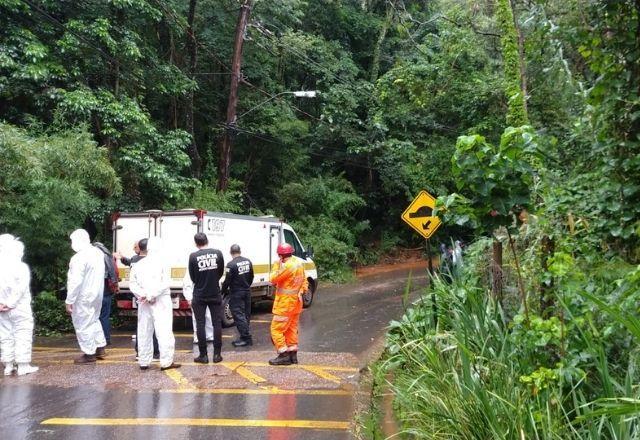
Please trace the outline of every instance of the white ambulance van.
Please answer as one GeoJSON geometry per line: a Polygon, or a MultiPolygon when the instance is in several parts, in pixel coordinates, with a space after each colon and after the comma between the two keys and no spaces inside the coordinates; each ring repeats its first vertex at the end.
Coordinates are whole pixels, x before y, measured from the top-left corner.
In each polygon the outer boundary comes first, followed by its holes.
{"type": "MultiPolygon", "coordinates": [[[[310,307],[317,288],[317,270],[312,258],[312,249],[305,250],[292,227],[272,216],[258,217],[190,209],[176,211],[166,211],[154,210],[130,213],[113,213],[112,224],[114,251],[118,251],[127,258],[134,255],[133,249],[134,243],[144,238],[157,237],[162,238],[165,254],[171,269],[171,295],[173,302],[174,316],[191,316],[191,309],[182,294],[182,283],[187,267],[189,254],[197,250],[193,238],[195,233],[204,232],[209,240],[209,246],[218,249],[223,253],[225,265],[231,260],[229,249],[232,244],[237,244],[241,247],[242,255],[252,261],[254,269],[254,280],[252,286],[252,301],[273,299],[274,290],[269,283],[269,274],[272,263],[278,260],[276,250],[278,245],[285,242],[293,246],[296,256],[304,260],[305,273],[309,283],[309,290],[303,296],[304,307],[310,307]]],[[[136,316],[136,302],[129,289],[128,280],[129,268],[117,261],[120,280],[120,292],[115,295],[120,316],[136,316]]],[[[233,319],[229,310],[228,297],[223,298],[225,308],[224,321],[225,326],[233,325],[233,319]]]]}

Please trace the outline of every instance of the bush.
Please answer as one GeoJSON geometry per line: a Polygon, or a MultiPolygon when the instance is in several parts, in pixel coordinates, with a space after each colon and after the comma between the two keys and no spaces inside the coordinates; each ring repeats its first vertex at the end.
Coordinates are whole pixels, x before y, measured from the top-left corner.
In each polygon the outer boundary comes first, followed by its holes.
{"type": "Polygon", "coordinates": [[[58,299],[55,294],[51,292],[43,291],[34,298],[32,304],[33,312],[35,320],[35,326],[36,334],[42,336],[47,336],[58,335],[62,333],[69,333],[74,331],[73,325],[70,316],[67,314],[64,301],[58,299]]]}
{"type": "Polygon", "coordinates": [[[316,261],[322,278],[333,281],[343,281],[349,278],[352,272],[351,265],[357,254],[356,242],[361,232],[368,228],[368,222],[360,222],[354,219],[354,212],[365,204],[364,200],[356,194],[352,185],[342,177],[316,177],[304,183],[290,183],[282,187],[275,198],[280,204],[279,208],[288,219],[294,219],[291,223],[304,243],[314,247],[316,261]]]}
{"type": "Polygon", "coordinates": [[[223,193],[217,191],[214,182],[202,184],[196,188],[192,197],[187,203],[188,207],[196,209],[204,209],[210,211],[234,213],[239,213],[243,212],[242,206],[243,196],[240,189],[241,183],[236,181],[232,181],[229,189],[223,193]]]}
{"type": "Polygon", "coordinates": [[[314,250],[314,260],[318,268],[318,272],[322,279],[334,282],[343,282],[349,279],[352,273],[351,263],[357,255],[353,237],[348,236],[352,233],[344,230],[345,226],[326,216],[308,216],[291,222],[297,233],[307,247],[311,245],[314,250]]]}
{"type": "MultiPolygon", "coordinates": [[[[551,261],[550,272],[554,276],[557,293],[556,315],[546,318],[536,315],[532,306],[528,320],[521,313],[510,319],[484,286],[483,277],[474,276],[480,263],[468,255],[465,277],[450,284],[435,279],[433,287],[438,307],[438,325],[434,328],[430,294],[408,311],[402,319],[391,323],[387,346],[386,370],[394,373],[393,391],[396,411],[406,433],[419,438],[447,439],[452,438],[480,439],[489,438],[591,438],[637,438],[640,431],[640,394],[637,389],[639,353],[636,347],[640,332],[640,322],[635,311],[640,303],[640,267],[633,267],[616,260],[615,269],[609,261],[592,254],[578,260],[558,251],[551,261]]],[[[474,257],[483,260],[481,252],[474,257]]]]}
{"type": "Polygon", "coordinates": [[[108,210],[106,201],[121,192],[120,181],[108,161],[106,149],[97,147],[89,134],[83,131],[71,131],[49,136],[31,136],[25,131],[0,122],[0,233],[8,232],[23,238],[26,250],[26,261],[30,264],[37,288],[53,289],[62,283],[71,252],[68,236],[75,229],[81,227],[89,217],[101,222],[108,210]]]}

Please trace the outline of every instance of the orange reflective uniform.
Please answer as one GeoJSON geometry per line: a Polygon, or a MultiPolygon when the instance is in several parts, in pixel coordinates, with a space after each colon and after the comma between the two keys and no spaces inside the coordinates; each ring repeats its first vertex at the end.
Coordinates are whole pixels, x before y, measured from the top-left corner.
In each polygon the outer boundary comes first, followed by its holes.
{"type": "Polygon", "coordinates": [[[284,261],[274,263],[270,277],[270,282],[277,287],[272,312],[274,316],[271,325],[271,338],[279,354],[288,351],[298,351],[298,326],[299,316],[302,310],[302,295],[308,288],[308,283],[306,279],[302,260],[292,255],[284,261]]]}

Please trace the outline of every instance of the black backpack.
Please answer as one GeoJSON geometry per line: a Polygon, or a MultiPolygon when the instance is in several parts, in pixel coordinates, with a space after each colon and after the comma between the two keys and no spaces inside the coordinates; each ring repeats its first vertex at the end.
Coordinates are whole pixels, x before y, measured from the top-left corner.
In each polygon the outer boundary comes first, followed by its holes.
{"type": "Polygon", "coordinates": [[[94,246],[101,250],[103,252],[105,267],[105,294],[107,291],[111,294],[119,292],[119,284],[118,286],[119,279],[116,267],[116,263],[115,259],[105,246],[101,243],[95,241],[94,246]]]}

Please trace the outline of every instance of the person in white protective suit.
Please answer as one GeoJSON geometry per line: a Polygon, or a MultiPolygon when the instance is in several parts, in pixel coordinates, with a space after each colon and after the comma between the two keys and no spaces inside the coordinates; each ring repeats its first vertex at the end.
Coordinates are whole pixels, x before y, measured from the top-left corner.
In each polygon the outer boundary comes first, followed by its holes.
{"type": "Polygon", "coordinates": [[[67,311],[71,316],[79,345],[83,354],[73,361],[77,364],[90,364],[95,363],[97,359],[104,359],[106,342],[99,318],[102,305],[105,267],[103,253],[97,248],[91,245],[88,233],[83,229],[77,229],[70,235],[72,248],[76,253],[70,260],[68,273],[66,307],[67,311]]]}
{"type": "MultiPolygon", "coordinates": [[[[191,304],[193,297],[193,293],[194,285],[187,269],[183,278],[183,297],[191,304]]],[[[214,338],[214,330],[210,312],[207,307],[205,315],[205,330],[207,342],[213,342],[214,338]]],[[[198,344],[195,315],[192,310],[193,344],[198,344]]],[[[185,265],[188,269],[188,260],[185,265]]],[[[193,251],[197,251],[198,249],[194,247],[193,251]]]]}
{"type": "Polygon", "coordinates": [[[155,330],[160,352],[160,364],[161,370],[180,368],[180,364],[174,362],[175,340],[172,328],[173,322],[173,311],[170,293],[170,272],[162,253],[162,245],[160,239],[156,237],[148,239],[147,250],[147,256],[131,267],[129,288],[138,301],[138,322],[137,333],[139,365],[141,370],[147,370],[152,360],[153,350],[152,336],[155,330]]]}
{"type": "Polygon", "coordinates": [[[458,277],[461,275],[463,266],[463,259],[461,242],[459,240],[455,240],[454,247],[452,257],[452,262],[454,270],[454,274],[458,277]]]}
{"type": "Polygon", "coordinates": [[[24,245],[16,238],[9,234],[2,234],[0,238],[0,360],[5,364],[4,375],[7,376],[16,371],[19,376],[37,372],[39,367],[31,366],[32,348],[34,321],[31,306],[30,279],[30,269],[22,260],[24,252],[24,245]]]}

